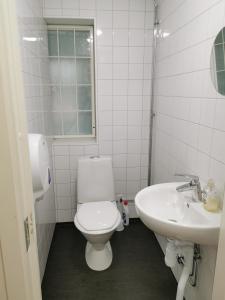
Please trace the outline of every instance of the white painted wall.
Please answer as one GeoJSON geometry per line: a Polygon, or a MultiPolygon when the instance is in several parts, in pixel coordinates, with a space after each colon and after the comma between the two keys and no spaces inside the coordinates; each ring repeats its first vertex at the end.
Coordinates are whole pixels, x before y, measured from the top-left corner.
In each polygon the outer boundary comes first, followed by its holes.
{"type": "MultiPolygon", "coordinates": [[[[47,35],[46,26],[42,16],[42,1],[38,0],[17,0],[17,11],[20,34],[20,39],[22,62],[22,70],[24,82],[26,107],[29,133],[41,133],[45,135],[49,134],[48,112],[51,102],[51,97],[49,88],[45,85],[49,80],[49,74],[47,56],[47,35]]],[[[35,203],[35,208],[37,231],[38,250],[39,254],[40,274],[42,279],[44,272],[56,220],[53,185],[52,184],[49,190],[43,200],[35,203]]],[[[49,138],[49,143],[50,155],[52,142],[49,138]]]]}
{"type": "MultiPolygon", "coordinates": [[[[225,1],[207,0],[165,0],[159,2],[159,9],[160,29],[169,36],[158,40],[157,55],[155,89],[154,97],[156,101],[155,105],[156,117],[154,131],[153,176],[153,183],[174,181],[174,172],[185,172],[199,175],[203,184],[211,177],[215,180],[221,192],[223,194],[225,178],[225,98],[216,92],[210,78],[210,55],[215,36],[224,25],[225,1]]],[[[186,293],[186,300],[211,300],[216,257],[217,249],[212,247],[201,247],[202,257],[200,266],[198,284],[196,288],[188,287],[186,293]]],[[[160,243],[164,249],[165,240],[160,238],[160,243]]],[[[179,271],[177,267],[174,274],[178,275],[179,271]]]]}
{"type": "MultiPolygon", "coordinates": [[[[139,190],[147,185],[148,168],[149,120],[151,89],[151,72],[154,6],[152,0],[61,0],[44,0],[44,17],[94,18],[96,22],[96,29],[103,32],[97,37],[96,47],[97,126],[97,142],[87,143],[69,141],[62,143],[56,141],[53,146],[55,183],[57,216],[57,222],[71,221],[74,219],[76,203],[76,175],[77,159],[84,155],[112,155],[115,178],[116,194],[123,194],[125,198],[133,200],[135,195],[139,190]]],[[[136,215],[132,205],[133,211],[132,216],[136,215]]]]}

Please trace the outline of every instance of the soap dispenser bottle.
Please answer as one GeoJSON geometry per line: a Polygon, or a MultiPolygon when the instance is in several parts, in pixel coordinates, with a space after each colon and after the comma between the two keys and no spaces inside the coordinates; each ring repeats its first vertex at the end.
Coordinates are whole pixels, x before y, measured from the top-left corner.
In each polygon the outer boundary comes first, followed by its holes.
{"type": "Polygon", "coordinates": [[[218,212],[220,208],[219,207],[219,198],[217,193],[215,184],[213,180],[211,179],[209,179],[205,189],[206,195],[206,201],[204,205],[204,207],[207,211],[212,212],[218,212]]]}

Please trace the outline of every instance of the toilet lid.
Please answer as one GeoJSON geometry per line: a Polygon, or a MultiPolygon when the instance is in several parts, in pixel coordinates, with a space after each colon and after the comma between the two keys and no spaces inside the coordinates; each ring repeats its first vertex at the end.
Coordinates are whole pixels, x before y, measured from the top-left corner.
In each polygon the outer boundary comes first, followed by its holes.
{"type": "Polygon", "coordinates": [[[117,221],[119,212],[114,204],[108,201],[98,201],[100,202],[95,202],[85,203],[81,205],[77,213],[77,220],[79,223],[85,230],[92,231],[104,230],[111,229],[117,221]]]}

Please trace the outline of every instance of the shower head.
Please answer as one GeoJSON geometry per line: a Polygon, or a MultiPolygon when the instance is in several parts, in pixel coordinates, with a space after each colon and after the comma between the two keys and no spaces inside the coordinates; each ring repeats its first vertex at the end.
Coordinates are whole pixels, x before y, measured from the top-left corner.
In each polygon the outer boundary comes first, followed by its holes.
{"type": "Polygon", "coordinates": [[[153,0],[155,8],[156,6],[157,8],[158,4],[157,0],[153,0]]]}
{"type": "Polygon", "coordinates": [[[154,5],[155,9],[155,15],[154,26],[155,26],[159,25],[158,14],[158,0],[153,0],[154,5]]]}

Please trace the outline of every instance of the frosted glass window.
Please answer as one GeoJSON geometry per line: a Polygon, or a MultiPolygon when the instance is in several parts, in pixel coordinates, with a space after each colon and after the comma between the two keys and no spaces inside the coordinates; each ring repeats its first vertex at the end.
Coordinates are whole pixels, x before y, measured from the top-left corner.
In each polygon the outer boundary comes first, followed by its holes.
{"type": "Polygon", "coordinates": [[[61,86],[61,96],[63,100],[63,104],[64,110],[68,111],[75,110],[76,110],[77,107],[76,102],[76,87],[74,86],[61,86]]]}
{"type": "Polygon", "coordinates": [[[76,63],[77,65],[77,77],[78,75],[77,82],[79,84],[91,84],[91,68],[90,59],[77,59],[76,63]]]}
{"type": "Polygon", "coordinates": [[[75,112],[64,112],[63,115],[63,123],[64,135],[77,135],[77,113],[75,112]]]}
{"type": "Polygon", "coordinates": [[[75,62],[75,60],[73,59],[67,59],[61,58],[60,61],[60,72],[61,84],[75,84],[76,82],[75,62]]]}
{"type": "Polygon", "coordinates": [[[91,110],[92,101],[91,100],[92,91],[91,90],[91,86],[79,86],[77,92],[77,98],[78,106],[79,110],[91,110]]]}
{"type": "Polygon", "coordinates": [[[91,32],[89,31],[78,31],[78,29],[75,33],[76,56],[84,57],[85,56],[90,57],[91,55],[91,46],[93,38],[93,36],[91,32]]]}
{"type": "Polygon", "coordinates": [[[72,30],[59,30],[59,55],[62,56],[74,56],[74,31],[72,30]]]}
{"type": "Polygon", "coordinates": [[[49,56],[58,56],[58,52],[57,39],[57,31],[55,30],[49,30],[48,33],[48,44],[49,56]]]}
{"type": "Polygon", "coordinates": [[[78,122],[79,128],[79,134],[82,135],[90,135],[91,133],[91,121],[92,117],[91,112],[79,112],[79,124],[78,122]]]}
{"type": "Polygon", "coordinates": [[[52,113],[51,113],[52,129],[54,135],[62,135],[63,131],[62,133],[62,114],[59,112],[54,112],[52,113]]]}
{"type": "Polygon", "coordinates": [[[93,38],[93,28],[90,26],[61,26],[55,25],[53,26],[48,26],[48,41],[51,83],[52,99],[52,114],[50,120],[52,124],[54,134],[56,137],[91,136],[95,136],[95,104],[94,93],[95,89],[94,80],[94,61],[93,38]]]}

